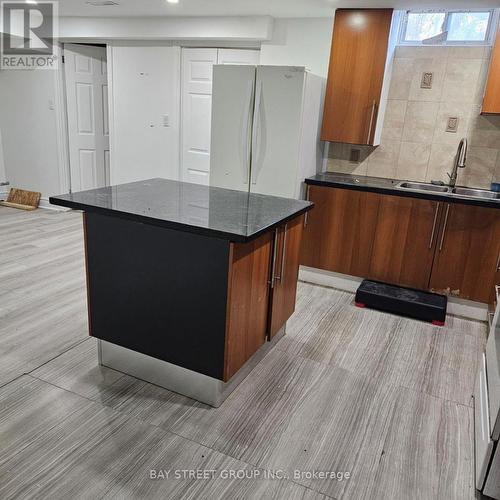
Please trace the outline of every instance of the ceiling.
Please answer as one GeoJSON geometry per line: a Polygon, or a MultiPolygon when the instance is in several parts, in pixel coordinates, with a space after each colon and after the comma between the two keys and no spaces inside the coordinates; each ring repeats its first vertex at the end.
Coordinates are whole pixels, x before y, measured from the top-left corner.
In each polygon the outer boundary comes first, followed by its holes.
{"type": "Polygon", "coordinates": [[[120,4],[116,6],[97,6],[88,5],[86,0],[59,0],[59,15],[64,16],[120,17],[125,16],[139,17],[154,16],[210,16],[269,15],[275,17],[330,17],[335,7],[373,7],[426,8],[437,7],[445,8],[500,7],[500,0],[179,0],[178,4],[169,4],[164,0],[113,0],[120,4]]]}

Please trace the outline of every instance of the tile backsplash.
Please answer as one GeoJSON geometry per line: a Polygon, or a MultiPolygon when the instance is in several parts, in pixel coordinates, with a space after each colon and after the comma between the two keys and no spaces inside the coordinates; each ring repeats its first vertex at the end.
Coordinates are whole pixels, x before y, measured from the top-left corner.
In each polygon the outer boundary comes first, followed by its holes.
{"type": "Polygon", "coordinates": [[[451,171],[459,142],[462,137],[469,138],[469,147],[466,169],[459,169],[457,184],[478,187],[489,188],[492,181],[500,181],[500,116],[481,116],[480,111],[491,54],[491,47],[421,47],[399,46],[396,51],[386,113],[383,127],[381,144],[377,147],[354,146],[348,144],[330,143],[327,167],[329,171],[420,181],[441,180],[448,183],[447,172],[451,171]],[[432,85],[430,89],[421,84],[425,73],[432,73],[432,85]],[[449,118],[458,118],[456,132],[447,131],[449,118]],[[360,151],[353,156],[352,149],[360,151]],[[358,161],[351,161],[358,154],[358,161]]]}

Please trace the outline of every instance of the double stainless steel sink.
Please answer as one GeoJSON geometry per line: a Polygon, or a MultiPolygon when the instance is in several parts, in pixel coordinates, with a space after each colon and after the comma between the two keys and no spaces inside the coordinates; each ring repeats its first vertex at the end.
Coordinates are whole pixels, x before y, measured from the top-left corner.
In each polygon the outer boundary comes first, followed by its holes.
{"type": "Polygon", "coordinates": [[[491,200],[500,200],[500,192],[496,192],[487,190],[462,187],[453,187],[425,183],[409,182],[404,181],[397,184],[396,188],[406,189],[411,191],[432,192],[446,194],[452,196],[454,195],[467,198],[491,200]]]}

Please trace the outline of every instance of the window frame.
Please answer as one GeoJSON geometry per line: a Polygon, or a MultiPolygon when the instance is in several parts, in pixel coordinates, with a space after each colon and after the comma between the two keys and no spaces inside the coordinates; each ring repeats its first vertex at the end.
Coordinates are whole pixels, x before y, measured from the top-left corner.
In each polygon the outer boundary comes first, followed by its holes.
{"type": "Polygon", "coordinates": [[[476,8],[478,9],[439,9],[417,10],[406,10],[402,18],[398,40],[398,45],[415,46],[489,46],[493,45],[499,21],[499,15],[500,9],[476,8]],[[449,40],[447,39],[440,43],[425,43],[422,41],[409,41],[405,39],[407,30],[408,20],[409,14],[427,14],[436,13],[445,14],[445,27],[449,30],[452,14],[469,13],[483,13],[483,11],[490,14],[485,40],[480,41],[468,40],[449,40]]]}

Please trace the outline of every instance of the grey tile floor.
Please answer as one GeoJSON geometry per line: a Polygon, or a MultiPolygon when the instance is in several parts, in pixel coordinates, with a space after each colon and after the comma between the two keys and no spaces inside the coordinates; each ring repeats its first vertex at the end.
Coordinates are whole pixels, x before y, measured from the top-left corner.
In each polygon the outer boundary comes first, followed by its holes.
{"type": "Polygon", "coordinates": [[[87,335],[81,215],[73,212],[59,213],[40,210],[31,214],[0,207],[0,397],[0,499],[21,498],[81,499],[111,498],[160,498],[393,499],[474,499],[473,411],[471,398],[478,359],[486,336],[486,325],[450,316],[444,328],[369,310],[355,309],[352,294],[300,282],[296,312],[288,323],[287,334],[218,410],[120,373],[97,365],[96,341],[87,335]],[[151,471],[170,470],[169,479],[151,479],[151,471]],[[321,477],[312,473],[337,471],[344,478],[321,477]],[[209,475],[204,479],[189,477],[195,472],[209,475]]]}

